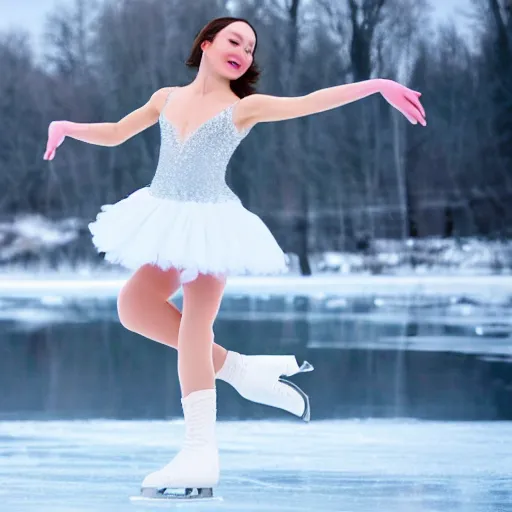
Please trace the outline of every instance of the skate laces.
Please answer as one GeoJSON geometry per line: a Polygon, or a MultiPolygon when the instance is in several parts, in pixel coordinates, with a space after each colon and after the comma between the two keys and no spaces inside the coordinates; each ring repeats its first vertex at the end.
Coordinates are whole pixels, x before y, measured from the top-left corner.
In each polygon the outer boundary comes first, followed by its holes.
{"type": "Polygon", "coordinates": [[[215,442],[216,405],[207,400],[203,400],[198,403],[194,404],[194,407],[184,408],[185,424],[185,434],[184,447],[189,448],[196,448],[205,446],[215,442]]]}
{"type": "Polygon", "coordinates": [[[232,385],[237,382],[240,378],[240,374],[242,373],[245,366],[245,362],[243,356],[236,352],[229,350],[224,364],[221,369],[217,373],[215,377],[226,382],[232,385]]]}

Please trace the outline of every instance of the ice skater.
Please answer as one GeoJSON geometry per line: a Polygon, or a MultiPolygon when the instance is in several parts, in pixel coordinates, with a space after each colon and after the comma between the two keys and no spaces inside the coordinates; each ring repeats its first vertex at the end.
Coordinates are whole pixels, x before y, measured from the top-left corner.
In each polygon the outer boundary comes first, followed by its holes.
{"type": "Polygon", "coordinates": [[[158,164],[151,183],[112,205],[103,205],[95,220],[89,226],[96,249],[105,253],[105,259],[135,271],[120,291],[117,302],[120,321],[128,329],[178,350],[178,371],[185,424],[185,440],[181,450],[165,467],[147,476],[142,483],[142,496],[153,498],[186,497],[211,497],[220,477],[216,430],[216,378],[228,382],[246,399],[285,410],[308,422],[310,414],[308,395],[284,377],[313,369],[306,361],[300,366],[294,356],[250,356],[227,350],[214,342],[213,325],[218,312],[228,276],[278,274],[288,271],[285,255],[261,219],[246,209],[225,182],[226,167],[234,151],[257,123],[287,120],[330,110],[378,92],[412,123],[425,125],[425,112],[419,100],[419,93],[390,80],[378,79],[326,88],[298,97],[278,97],[255,93],[254,86],[260,76],[255,61],[257,34],[251,24],[243,18],[223,17],[212,20],[196,36],[186,65],[198,69],[194,81],[184,86],[162,88],[155,92],[146,104],[117,122],[91,124],[57,121],[50,123],[45,159],[52,160],[57,149],[67,136],[89,143],[106,146],[118,145],[159,121],[161,144],[158,164]],[[167,299],[183,286],[183,306],[181,312],[167,299]],[[184,489],[181,494],[169,494],[169,489],[184,489]]]}

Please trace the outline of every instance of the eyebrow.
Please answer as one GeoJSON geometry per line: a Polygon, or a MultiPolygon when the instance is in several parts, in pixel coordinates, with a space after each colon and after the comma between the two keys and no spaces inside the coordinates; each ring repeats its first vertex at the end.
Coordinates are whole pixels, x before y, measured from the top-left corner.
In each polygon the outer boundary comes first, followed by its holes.
{"type": "MultiPolygon", "coordinates": [[[[230,33],[238,37],[242,40],[244,40],[244,37],[240,34],[234,31],[230,30],[230,33]]],[[[255,42],[254,41],[250,41],[249,44],[252,46],[254,46],[255,42]]]]}

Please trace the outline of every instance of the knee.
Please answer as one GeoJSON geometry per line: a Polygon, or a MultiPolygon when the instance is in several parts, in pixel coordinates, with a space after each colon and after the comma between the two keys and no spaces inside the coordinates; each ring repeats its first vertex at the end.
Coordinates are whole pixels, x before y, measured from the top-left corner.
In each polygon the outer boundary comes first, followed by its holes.
{"type": "Polygon", "coordinates": [[[120,291],[117,298],[117,309],[119,320],[124,327],[130,330],[134,330],[134,323],[141,304],[151,298],[158,290],[157,269],[149,265],[145,265],[139,269],[125,282],[120,291]]]}
{"type": "Polygon", "coordinates": [[[134,330],[134,320],[135,316],[134,313],[137,307],[137,299],[134,288],[128,285],[128,283],[121,288],[117,298],[117,311],[120,322],[127,330],[134,330]]]}

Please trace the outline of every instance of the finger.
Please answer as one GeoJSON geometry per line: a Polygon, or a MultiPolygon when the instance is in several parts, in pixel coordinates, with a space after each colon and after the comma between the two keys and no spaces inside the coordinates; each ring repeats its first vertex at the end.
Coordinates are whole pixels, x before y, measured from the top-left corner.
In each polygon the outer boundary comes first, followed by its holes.
{"type": "Polygon", "coordinates": [[[415,124],[416,121],[411,113],[406,109],[405,108],[396,106],[395,108],[403,115],[407,118],[407,120],[413,124],[415,124]]]}
{"type": "Polygon", "coordinates": [[[47,141],[45,152],[45,154],[48,154],[52,149],[53,148],[52,139],[49,137],[47,141]]]}
{"type": "Polygon", "coordinates": [[[415,112],[411,113],[410,111],[409,115],[414,119],[414,123],[412,124],[416,124],[419,122],[421,125],[426,126],[426,122],[422,116],[419,113],[415,112]]]}
{"type": "Polygon", "coordinates": [[[413,103],[415,106],[420,112],[424,118],[426,117],[426,113],[424,108],[419,99],[415,98],[413,102],[413,103]]]}
{"type": "Polygon", "coordinates": [[[406,97],[415,107],[420,112],[423,117],[426,117],[425,111],[418,98],[413,95],[409,93],[405,95],[406,97]]]}
{"type": "Polygon", "coordinates": [[[413,124],[417,124],[418,122],[417,113],[413,111],[413,109],[412,108],[407,106],[403,106],[400,110],[407,119],[413,124]]]}
{"type": "Polygon", "coordinates": [[[412,104],[409,102],[403,102],[399,105],[392,101],[388,99],[388,102],[403,115],[413,124],[417,124],[417,120],[415,119],[414,114],[411,109],[412,104]]]}
{"type": "Polygon", "coordinates": [[[405,101],[407,105],[407,108],[409,108],[414,112],[420,115],[423,115],[421,111],[421,106],[418,99],[414,97],[409,94],[405,93],[404,96],[405,101]]]}
{"type": "Polygon", "coordinates": [[[408,112],[411,115],[418,121],[423,125],[425,125],[424,117],[420,110],[421,105],[417,106],[415,102],[410,101],[410,100],[406,95],[405,98],[407,102],[407,106],[404,107],[408,112]]]}
{"type": "Polygon", "coordinates": [[[48,159],[55,148],[52,145],[48,144],[44,155],[45,159],[48,159]]]}

